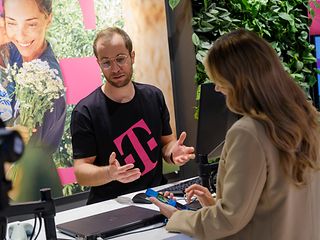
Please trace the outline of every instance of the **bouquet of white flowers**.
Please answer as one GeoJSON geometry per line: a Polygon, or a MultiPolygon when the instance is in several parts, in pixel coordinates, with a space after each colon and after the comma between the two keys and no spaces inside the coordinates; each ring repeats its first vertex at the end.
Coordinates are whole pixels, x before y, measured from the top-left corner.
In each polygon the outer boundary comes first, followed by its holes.
{"type": "Polygon", "coordinates": [[[15,81],[16,86],[14,92],[18,108],[18,116],[15,122],[15,124],[27,127],[30,137],[32,133],[32,130],[42,124],[45,112],[49,110],[53,111],[54,100],[59,98],[64,95],[65,90],[62,79],[59,76],[59,72],[55,69],[51,68],[47,62],[39,59],[36,59],[29,62],[24,62],[21,69],[14,65],[8,69],[8,81],[15,81]]]}

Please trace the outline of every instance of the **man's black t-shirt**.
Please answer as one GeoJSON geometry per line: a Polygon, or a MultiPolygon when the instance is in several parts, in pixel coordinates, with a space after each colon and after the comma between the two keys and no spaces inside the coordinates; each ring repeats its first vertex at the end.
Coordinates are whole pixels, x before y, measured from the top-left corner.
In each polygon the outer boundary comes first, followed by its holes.
{"type": "Polygon", "coordinates": [[[121,166],[127,163],[134,163],[135,167],[139,168],[142,174],[140,178],[133,182],[125,184],[115,181],[109,183],[104,185],[91,188],[88,204],[114,198],[120,195],[166,183],[162,173],[162,156],[161,152],[162,146],[160,140],[161,136],[171,135],[172,131],[169,123],[170,117],[162,92],[157,88],[150,85],[138,83],[134,83],[135,91],[135,95],[133,99],[126,103],[117,103],[105,96],[100,87],[78,103],[72,114],[71,127],[73,154],[74,160],[89,157],[96,156],[94,164],[98,166],[103,166],[108,165],[110,154],[114,151],[121,166]]]}

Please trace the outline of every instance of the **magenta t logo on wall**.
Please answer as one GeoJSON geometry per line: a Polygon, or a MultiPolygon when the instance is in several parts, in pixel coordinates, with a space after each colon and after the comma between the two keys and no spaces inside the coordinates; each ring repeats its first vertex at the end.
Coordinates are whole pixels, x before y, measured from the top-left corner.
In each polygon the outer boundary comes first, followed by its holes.
{"type": "MultiPolygon", "coordinates": [[[[142,175],[144,175],[153,169],[154,169],[157,164],[157,162],[152,162],[136,135],[135,136],[134,129],[138,128],[143,129],[151,136],[151,132],[149,128],[143,119],[141,119],[131,127],[125,132],[115,139],[114,142],[122,157],[126,154],[123,152],[122,145],[123,140],[126,136],[129,139],[132,145],[139,157],[143,163],[145,168],[143,172],[142,171],[142,175]]],[[[148,141],[147,143],[150,150],[151,151],[158,145],[157,143],[153,137],[151,137],[148,141]]],[[[133,154],[130,154],[125,157],[125,160],[126,164],[133,163],[135,162],[135,160],[132,155],[133,154]]]]}

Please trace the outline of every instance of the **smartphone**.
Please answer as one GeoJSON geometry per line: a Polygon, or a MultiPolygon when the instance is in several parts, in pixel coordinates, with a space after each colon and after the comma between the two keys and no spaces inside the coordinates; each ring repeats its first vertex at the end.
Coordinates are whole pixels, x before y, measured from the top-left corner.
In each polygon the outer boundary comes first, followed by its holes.
{"type": "Polygon", "coordinates": [[[154,189],[148,188],[146,191],[146,196],[150,197],[154,197],[158,199],[158,200],[162,202],[170,205],[177,208],[177,209],[182,210],[188,210],[189,208],[187,206],[180,203],[174,200],[175,199],[168,198],[164,196],[158,192],[153,190],[154,189]]]}

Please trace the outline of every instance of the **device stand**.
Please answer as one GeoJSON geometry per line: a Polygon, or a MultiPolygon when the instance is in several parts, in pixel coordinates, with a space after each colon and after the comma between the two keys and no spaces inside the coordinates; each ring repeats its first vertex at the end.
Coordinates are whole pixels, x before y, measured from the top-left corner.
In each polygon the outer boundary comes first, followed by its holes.
{"type": "Polygon", "coordinates": [[[16,216],[28,214],[36,214],[40,216],[44,219],[45,232],[47,240],[57,240],[55,224],[54,218],[55,214],[55,206],[52,198],[51,197],[51,190],[48,188],[42,189],[40,191],[41,196],[41,200],[32,202],[18,204],[12,205],[8,205],[7,207],[0,210],[0,218],[1,240],[6,239],[7,217],[10,216],[16,216]]]}
{"type": "Polygon", "coordinates": [[[5,240],[6,238],[7,221],[7,218],[5,217],[0,217],[0,235],[1,239],[0,237],[1,240],[5,240]]]}
{"type": "Polygon", "coordinates": [[[216,162],[212,163],[208,163],[208,155],[206,154],[199,154],[198,157],[199,162],[198,163],[199,170],[199,174],[201,181],[202,186],[203,186],[209,189],[210,192],[215,192],[216,190],[214,184],[216,183],[212,182],[213,178],[213,175],[216,175],[218,168],[218,163],[216,162]]]}

